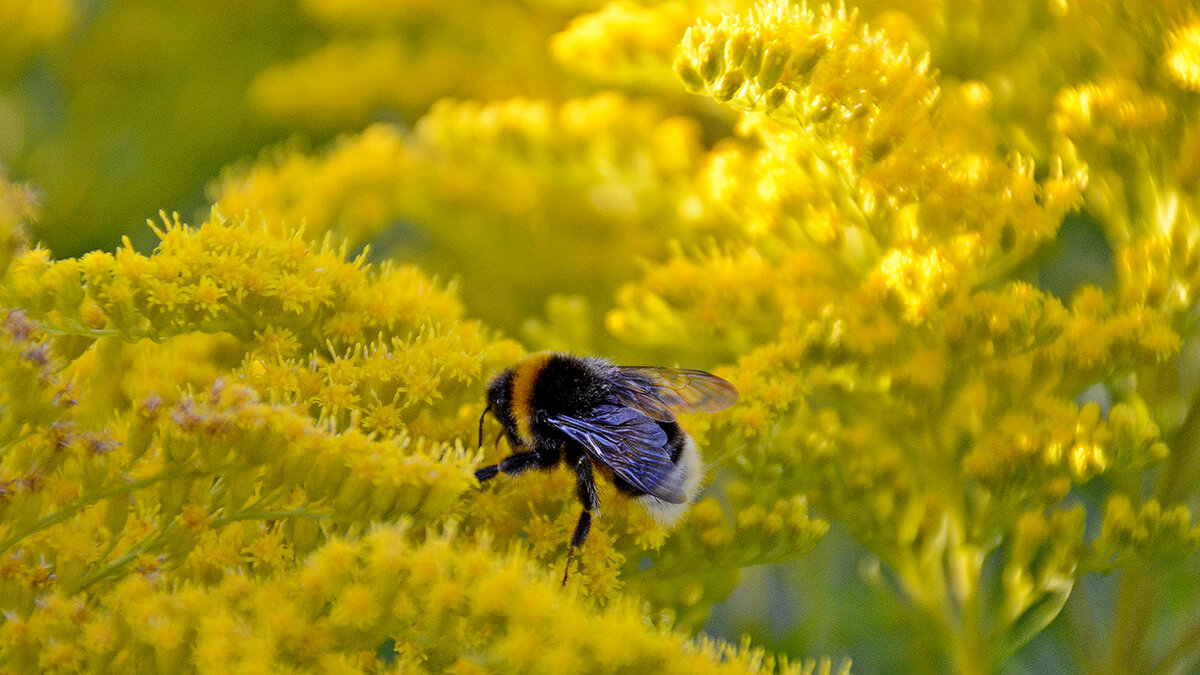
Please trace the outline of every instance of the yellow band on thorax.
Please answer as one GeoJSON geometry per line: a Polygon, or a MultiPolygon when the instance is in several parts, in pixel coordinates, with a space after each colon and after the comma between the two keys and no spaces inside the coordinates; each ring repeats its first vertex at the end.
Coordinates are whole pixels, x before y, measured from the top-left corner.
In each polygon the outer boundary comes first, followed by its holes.
{"type": "Polygon", "coordinates": [[[540,352],[529,356],[514,367],[512,381],[512,412],[516,425],[518,438],[529,449],[533,449],[534,441],[532,430],[533,400],[534,386],[538,377],[548,361],[552,358],[553,352],[540,352]]]}

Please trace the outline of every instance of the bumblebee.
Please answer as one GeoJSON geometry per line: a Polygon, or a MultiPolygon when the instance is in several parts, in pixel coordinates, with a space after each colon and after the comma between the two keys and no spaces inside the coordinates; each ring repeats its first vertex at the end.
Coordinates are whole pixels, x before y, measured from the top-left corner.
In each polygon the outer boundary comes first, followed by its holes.
{"type": "Polygon", "coordinates": [[[670,526],[679,519],[699,490],[703,469],[695,444],[675,420],[678,413],[715,412],[735,404],[739,394],[728,381],[700,370],[615,365],[604,359],[544,351],[530,356],[492,379],[487,390],[487,405],[479,420],[479,443],[482,448],[483,422],[489,411],[496,417],[514,453],[497,464],[476,469],[474,477],[482,483],[502,473],[513,477],[529,469],[549,469],[563,462],[576,474],[576,493],[583,506],[569,543],[566,570],[562,581],[565,585],[575,549],[583,545],[589,533],[593,514],[599,508],[594,473],[605,473],[619,490],[637,499],[659,522],[670,526]]]}

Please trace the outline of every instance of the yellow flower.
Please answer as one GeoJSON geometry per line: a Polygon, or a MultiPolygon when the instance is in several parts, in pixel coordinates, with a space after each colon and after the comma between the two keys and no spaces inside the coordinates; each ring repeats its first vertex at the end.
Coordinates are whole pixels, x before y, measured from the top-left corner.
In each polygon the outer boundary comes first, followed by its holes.
{"type": "Polygon", "coordinates": [[[376,622],[382,609],[376,599],[376,591],[368,586],[357,584],[349,584],[342,589],[333,603],[330,613],[330,620],[336,626],[363,628],[376,622]]]}
{"type": "Polygon", "coordinates": [[[274,528],[265,531],[261,530],[251,540],[243,551],[244,558],[249,564],[251,568],[257,571],[284,569],[292,558],[292,553],[278,529],[274,528]]]}
{"type": "Polygon", "coordinates": [[[1192,23],[1178,27],[1170,34],[1170,42],[1165,61],[1165,65],[1170,76],[1182,87],[1196,91],[1200,91],[1200,21],[1194,21],[1192,23]]]}
{"type": "Polygon", "coordinates": [[[566,67],[577,69],[590,79],[628,86],[648,86],[666,90],[674,83],[669,64],[679,41],[693,18],[683,6],[667,4],[654,7],[647,7],[628,2],[615,2],[605,5],[597,12],[576,17],[563,31],[553,36],[550,44],[551,52],[557,61],[566,67]]]}

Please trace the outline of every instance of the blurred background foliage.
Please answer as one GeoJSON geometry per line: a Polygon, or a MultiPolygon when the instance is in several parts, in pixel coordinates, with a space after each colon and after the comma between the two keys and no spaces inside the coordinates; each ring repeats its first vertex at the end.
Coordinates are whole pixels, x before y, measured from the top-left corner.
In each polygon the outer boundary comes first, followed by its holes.
{"type": "MultiPolygon", "coordinates": [[[[1200,18],[1187,2],[854,2],[789,62],[789,78],[846,43],[891,68],[873,99],[828,123],[810,90],[780,102],[763,73],[729,62],[736,25],[700,32],[679,51],[687,28],[735,12],[772,39],[768,11],[734,0],[647,2],[584,0],[268,0],[261,2],[133,0],[0,0],[0,162],[11,181],[29,183],[33,236],[61,258],[117,249],[124,236],[142,253],[160,244],[144,221],[165,210],[200,224],[214,207],[282,237],[303,224],[305,238],[370,251],[367,260],[417,264],[460,297],[463,307],[430,313],[454,332],[470,317],[532,348],[601,353],[619,360],[743,371],[751,403],[730,420],[695,424],[719,467],[712,499],[697,507],[695,534],[656,544],[635,539],[641,525],[622,523],[588,543],[597,550],[656,550],[664,562],[644,575],[637,554],[618,562],[625,590],[673,611],[683,627],[793,655],[850,655],[858,672],[937,672],[964,666],[926,625],[929,613],[897,579],[858,512],[828,494],[838,481],[750,491],[781,470],[770,453],[830,439],[864,445],[864,429],[820,413],[863,394],[846,383],[883,381],[844,365],[858,353],[834,339],[847,325],[873,338],[890,330],[866,314],[838,324],[827,305],[871,308],[875,296],[838,283],[847,267],[867,278],[871,253],[955,251],[953,238],[1035,191],[1015,225],[980,230],[987,272],[958,277],[908,259],[895,262],[910,307],[880,306],[908,319],[927,307],[921,284],[968,288],[1001,307],[1029,283],[1054,326],[1030,323],[1030,353],[1048,345],[1075,359],[1054,330],[1069,305],[1072,319],[1095,309],[1097,334],[1113,331],[1111,359],[1076,391],[1055,391],[1068,408],[1063,428],[1087,438],[1119,403],[1135,458],[1113,459],[1097,440],[1098,465],[1057,476],[1035,526],[1013,514],[979,570],[985,602],[1000,607],[1027,567],[1049,577],[1076,563],[1074,591],[1030,608],[1029,643],[990,646],[1001,672],[1121,672],[1124,667],[1193,673],[1198,645],[1196,531],[1170,505],[1198,506],[1195,307],[1196,194],[1200,193],[1200,18]],[[938,192],[921,181],[969,154],[1002,177],[938,192]],[[943,240],[904,239],[908,205],[929,194],[939,199],[943,240]],[[1133,532],[1131,550],[1174,522],[1178,537],[1141,557],[1120,547],[1121,533],[1100,532],[1103,511],[1133,532]],[[890,105],[897,107],[893,146],[854,137],[856,124],[890,105]],[[1061,532],[1063,541],[1103,541],[1112,555],[1065,553],[1050,544],[1061,532]],[[934,158],[909,175],[871,162],[925,152],[934,158]],[[833,528],[809,556],[824,523],[808,519],[795,494],[808,493],[833,528]],[[821,363],[813,386],[789,384],[815,372],[790,365],[789,345],[821,363]],[[763,549],[720,554],[720,542],[764,541],[763,549]],[[881,246],[854,251],[840,233],[852,230],[881,246]],[[1163,500],[1162,511],[1143,509],[1142,497],[1163,500]],[[817,441],[795,430],[823,424],[817,441]],[[1118,334],[1124,323],[1137,324],[1137,338],[1118,334]],[[1177,453],[1160,469],[1164,443],[1177,453]]],[[[307,399],[274,383],[273,376],[299,366],[313,335],[253,335],[262,351],[283,342],[281,362],[244,370],[262,391],[314,411],[313,418],[356,426],[327,399],[307,399]]],[[[405,413],[405,425],[440,442],[469,434],[474,411],[450,409],[474,396],[457,384],[437,414],[405,413]]],[[[922,388],[921,374],[939,371],[935,342],[897,354],[896,387],[922,388]]],[[[470,323],[467,340],[478,367],[500,368],[522,351],[470,323]]],[[[538,477],[529,492],[537,514],[562,503],[556,484],[538,477]]],[[[860,91],[854,85],[820,92],[837,107],[860,91]]],[[[904,520],[916,540],[929,534],[915,505],[904,520]]],[[[129,374],[127,404],[138,399],[148,368],[129,374]]],[[[239,360],[208,346],[202,361],[228,366],[239,360]]],[[[178,384],[211,382],[210,373],[176,373],[178,384]]],[[[474,525],[511,537],[500,517],[474,525]]],[[[481,392],[481,372],[461,377],[481,392]]],[[[595,592],[616,579],[587,578],[595,592]]],[[[370,361],[366,348],[344,362],[370,361]]],[[[547,542],[562,535],[546,520],[547,542]]]]}

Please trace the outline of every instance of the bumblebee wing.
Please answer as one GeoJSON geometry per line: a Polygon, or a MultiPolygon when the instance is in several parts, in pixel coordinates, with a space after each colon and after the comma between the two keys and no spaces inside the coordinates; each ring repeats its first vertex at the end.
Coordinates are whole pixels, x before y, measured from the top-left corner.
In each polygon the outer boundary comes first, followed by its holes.
{"type": "Polygon", "coordinates": [[[661,421],[673,421],[676,414],[696,412],[716,412],[732,406],[738,400],[738,393],[730,382],[706,372],[697,370],[633,366],[617,366],[614,388],[614,394],[621,403],[636,408],[654,419],[661,421]]]}
{"type": "Polygon", "coordinates": [[[653,419],[635,409],[614,405],[602,405],[596,407],[586,418],[555,414],[546,419],[549,423],[580,444],[590,457],[606,466],[632,487],[670,503],[683,503],[687,501],[669,456],[667,435],[653,419]]]}

